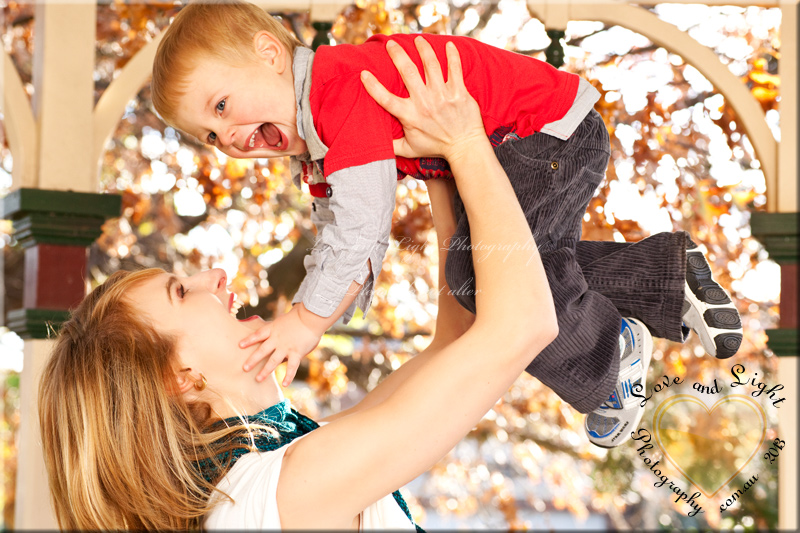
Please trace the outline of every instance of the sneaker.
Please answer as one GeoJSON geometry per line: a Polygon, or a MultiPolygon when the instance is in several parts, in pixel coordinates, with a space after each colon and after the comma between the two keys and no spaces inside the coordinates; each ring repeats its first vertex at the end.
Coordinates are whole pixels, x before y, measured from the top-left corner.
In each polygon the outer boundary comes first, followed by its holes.
{"type": "Polygon", "coordinates": [[[734,355],[740,347],[743,333],[740,316],[729,295],[713,278],[710,267],[705,257],[706,247],[691,244],[691,248],[687,248],[685,295],[682,317],[685,325],[693,330],[699,337],[706,352],[720,359],[725,359],[734,355]]]}
{"type": "Polygon", "coordinates": [[[645,409],[641,404],[641,399],[633,396],[633,385],[641,384],[642,388],[639,394],[644,394],[646,379],[653,348],[652,337],[646,326],[638,320],[625,317],[622,321],[620,332],[620,371],[616,386],[604,404],[587,415],[584,426],[589,439],[593,444],[605,448],[613,448],[629,440],[640,422],[645,409]]]}

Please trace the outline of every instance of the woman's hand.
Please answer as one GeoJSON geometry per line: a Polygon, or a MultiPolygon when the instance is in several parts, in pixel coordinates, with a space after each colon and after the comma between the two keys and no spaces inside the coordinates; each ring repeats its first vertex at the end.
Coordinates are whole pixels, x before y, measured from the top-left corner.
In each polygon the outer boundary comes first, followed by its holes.
{"type": "Polygon", "coordinates": [[[447,43],[448,81],[444,81],[439,61],[429,43],[421,36],[414,40],[422,60],[427,84],[422,79],[417,68],[401,46],[390,40],[387,44],[387,51],[399,72],[409,92],[409,98],[401,98],[390,93],[369,71],[362,71],[361,78],[368,93],[385,109],[400,121],[404,129],[405,137],[394,141],[395,155],[406,157],[420,157],[424,156],[443,157],[451,162],[468,152],[476,142],[488,142],[484,129],[479,107],[465,87],[459,54],[453,42],[447,43]]]}

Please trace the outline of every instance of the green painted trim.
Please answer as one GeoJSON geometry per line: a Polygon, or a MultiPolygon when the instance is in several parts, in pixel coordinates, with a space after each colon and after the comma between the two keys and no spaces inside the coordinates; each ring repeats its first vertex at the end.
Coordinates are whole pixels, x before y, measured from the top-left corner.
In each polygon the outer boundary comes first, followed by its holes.
{"type": "Polygon", "coordinates": [[[767,345],[773,352],[777,356],[796,356],[800,355],[800,347],[798,344],[798,329],[783,328],[781,329],[772,329],[766,330],[768,338],[767,345]]]}
{"type": "Polygon", "coordinates": [[[29,247],[42,243],[75,246],[90,246],[102,233],[102,225],[106,219],[119,216],[121,211],[122,196],[113,194],[103,194],[21,188],[10,193],[0,202],[0,218],[9,219],[13,221],[13,234],[23,247],[29,247]]]}
{"type": "Polygon", "coordinates": [[[312,50],[316,51],[319,46],[324,45],[332,45],[332,36],[329,34],[333,26],[333,22],[321,21],[312,22],[312,27],[316,32],[311,44],[312,50]]]}
{"type": "Polygon", "coordinates": [[[795,212],[791,213],[782,213],[752,212],[750,220],[751,231],[754,236],[767,235],[773,235],[796,236],[800,235],[800,213],[795,212]]]}
{"type": "Polygon", "coordinates": [[[565,52],[560,40],[565,37],[565,31],[561,30],[552,30],[546,30],[547,36],[552,40],[545,50],[546,61],[555,68],[559,68],[564,64],[565,52]]]}
{"type": "Polygon", "coordinates": [[[780,264],[797,263],[800,252],[798,245],[800,238],[800,213],[776,213],[754,212],[751,215],[750,226],[752,235],[764,245],[773,260],[780,264]]]}
{"type": "Polygon", "coordinates": [[[61,325],[70,318],[70,312],[62,310],[36,309],[16,309],[8,312],[6,316],[6,326],[12,331],[24,339],[44,339],[53,338],[53,334],[59,330],[61,325]]]}
{"type": "Polygon", "coordinates": [[[763,244],[771,259],[779,264],[794,264],[798,263],[798,255],[800,251],[798,248],[798,238],[785,236],[762,236],[756,238],[763,244]]]}
{"type": "Polygon", "coordinates": [[[0,218],[14,220],[31,213],[53,213],[83,217],[87,216],[105,219],[119,216],[121,211],[122,199],[121,195],[90,193],[68,191],[21,188],[8,194],[2,201],[0,205],[0,218]]]}
{"type": "Polygon", "coordinates": [[[95,217],[88,217],[66,216],[53,213],[48,214],[35,212],[21,218],[14,220],[13,225],[14,236],[20,243],[23,248],[45,243],[50,244],[87,247],[92,245],[97,238],[102,234],[102,225],[106,219],[95,217]]]}

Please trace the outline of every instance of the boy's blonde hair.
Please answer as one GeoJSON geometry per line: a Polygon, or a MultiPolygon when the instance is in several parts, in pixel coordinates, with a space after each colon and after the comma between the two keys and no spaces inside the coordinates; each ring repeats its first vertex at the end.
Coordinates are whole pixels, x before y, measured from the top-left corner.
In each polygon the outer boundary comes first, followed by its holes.
{"type": "Polygon", "coordinates": [[[268,31],[288,50],[290,61],[296,47],[304,45],[278,21],[262,9],[250,3],[236,0],[198,0],[180,10],[167,30],[158,47],[154,61],[151,85],[152,101],[156,110],[167,124],[175,125],[179,98],[186,92],[186,80],[196,65],[197,60],[202,57],[218,59],[229,63],[243,65],[253,61],[255,56],[253,37],[260,31],[268,31]]]}

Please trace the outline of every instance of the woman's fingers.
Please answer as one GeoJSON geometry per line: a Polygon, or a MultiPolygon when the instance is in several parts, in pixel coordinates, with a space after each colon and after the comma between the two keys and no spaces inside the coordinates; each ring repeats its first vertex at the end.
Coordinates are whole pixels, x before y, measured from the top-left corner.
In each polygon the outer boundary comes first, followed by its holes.
{"type": "Polygon", "coordinates": [[[403,48],[398,44],[391,40],[387,42],[386,49],[394,64],[401,76],[410,96],[414,97],[417,93],[425,93],[426,85],[421,76],[417,67],[410,58],[403,48]]]}
{"type": "Polygon", "coordinates": [[[444,82],[441,65],[438,57],[428,41],[420,37],[415,42],[426,76],[425,83],[417,66],[400,45],[391,40],[387,42],[386,49],[408,90],[409,98],[400,98],[391,93],[370,73],[362,72],[362,80],[367,91],[385,110],[396,117],[403,125],[404,137],[393,141],[395,155],[403,157],[437,157],[458,156],[464,150],[468,150],[469,143],[455,141],[474,135],[485,138],[479,107],[464,86],[463,73],[459,55],[454,45],[447,45],[448,69],[448,81],[444,82]]]}
{"type": "Polygon", "coordinates": [[[444,81],[442,73],[442,68],[434,51],[430,44],[423,37],[418,37],[413,40],[422,60],[425,76],[425,85],[429,88],[434,88],[444,86],[444,81]]]}
{"type": "Polygon", "coordinates": [[[447,85],[452,87],[465,88],[463,77],[463,72],[459,54],[457,48],[453,42],[448,42],[445,47],[448,66],[448,78],[447,85]]]}
{"type": "Polygon", "coordinates": [[[396,96],[386,89],[373,74],[366,70],[361,72],[361,79],[367,93],[382,107],[391,114],[397,116],[402,112],[403,103],[405,99],[396,96]]]}

